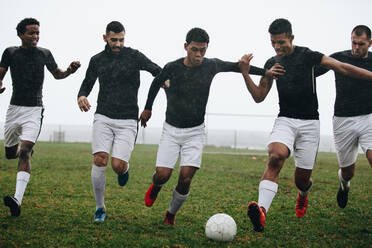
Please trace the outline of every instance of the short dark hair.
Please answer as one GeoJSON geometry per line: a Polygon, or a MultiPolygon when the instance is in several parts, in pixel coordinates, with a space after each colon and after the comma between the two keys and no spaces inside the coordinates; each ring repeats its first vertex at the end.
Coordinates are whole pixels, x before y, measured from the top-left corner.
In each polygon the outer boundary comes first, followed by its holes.
{"type": "Polygon", "coordinates": [[[116,21],[113,21],[109,23],[106,27],[106,34],[107,34],[111,31],[115,33],[119,33],[123,31],[125,32],[125,28],[124,27],[120,22],[116,21]]]}
{"type": "Polygon", "coordinates": [[[286,33],[288,37],[292,35],[292,28],[291,24],[288,20],[283,18],[279,18],[272,22],[268,30],[270,34],[275,35],[279,34],[286,33]]]}
{"type": "Polygon", "coordinates": [[[194,27],[196,28],[193,28],[187,33],[186,38],[186,43],[188,44],[192,42],[193,40],[194,42],[207,43],[208,45],[209,41],[209,36],[206,31],[200,28],[194,27]]]}
{"type": "Polygon", "coordinates": [[[371,38],[371,29],[368,27],[364,25],[357,25],[352,31],[352,33],[354,33],[358,36],[362,36],[364,32],[366,35],[368,40],[372,39],[371,38]]]}
{"type": "Polygon", "coordinates": [[[32,18],[26,18],[24,19],[20,22],[18,24],[16,28],[18,36],[19,35],[24,34],[26,30],[26,26],[31,25],[36,25],[40,26],[39,20],[38,22],[36,19],[32,18]]]}

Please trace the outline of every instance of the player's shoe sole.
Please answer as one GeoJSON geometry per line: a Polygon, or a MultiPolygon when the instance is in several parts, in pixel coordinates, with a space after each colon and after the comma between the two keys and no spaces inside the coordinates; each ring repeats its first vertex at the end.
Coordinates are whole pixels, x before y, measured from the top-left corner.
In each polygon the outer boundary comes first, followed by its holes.
{"type": "Polygon", "coordinates": [[[349,190],[348,189],[344,191],[345,190],[342,190],[341,184],[340,186],[337,194],[337,202],[340,208],[345,208],[347,204],[348,200],[348,194],[349,190]]]}
{"type": "Polygon", "coordinates": [[[265,222],[266,218],[266,213],[265,213],[263,208],[259,207],[257,203],[257,202],[252,201],[248,206],[247,214],[249,217],[253,225],[254,231],[258,232],[262,232],[264,229],[265,222]]]}
{"type": "Polygon", "coordinates": [[[19,217],[17,216],[19,216],[21,212],[21,208],[17,200],[14,198],[8,195],[7,194],[4,198],[4,205],[10,208],[11,216],[19,217]]]}
{"type": "Polygon", "coordinates": [[[304,217],[305,214],[307,209],[308,201],[309,194],[308,194],[304,197],[298,192],[296,205],[295,208],[296,215],[299,219],[300,218],[304,217]]]}
{"type": "Polygon", "coordinates": [[[168,210],[165,215],[165,216],[164,220],[165,224],[170,225],[175,225],[175,215],[170,213],[168,210]]]}

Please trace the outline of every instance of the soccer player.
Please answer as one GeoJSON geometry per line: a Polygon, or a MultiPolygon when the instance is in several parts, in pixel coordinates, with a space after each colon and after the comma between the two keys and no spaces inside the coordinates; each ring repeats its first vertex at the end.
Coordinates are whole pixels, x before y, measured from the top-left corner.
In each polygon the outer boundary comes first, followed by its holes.
{"type": "MultiPolygon", "coordinates": [[[[253,225],[255,231],[263,231],[267,213],[278,189],[278,177],[286,159],[293,153],[295,162],[295,183],[298,189],[297,200],[295,211],[298,218],[304,217],[307,207],[309,192],[312,186],[311,174],[316,158],[319,142],[319,119],[314,66],[319,65],[350,77],[357,77],[367,80],[372,80],[372,72],[341,62],[305,47],[297,46],[293,44],[294,35],[292,33],[291,23],[285,19],[277,19],[270,25],[269,30],[272,45],[277,55],[268,60],[264,67],[277,71],[285,70],[285,74],[276,78],[280,111],[271,133],[268,147],[269,157],[267,167],[260,182],[258,202],[250,202],[247,213],[253,225]]],[[[258,86],[253,83],[243,63],[241,63],[243,76],[248,90],[256,102],[260,102],[264,100],[271,88],[273,80],[267,77],[262,77],[258,86]]],[[[241,59],[247,63],[252,57],[247,55],[241,59]]]]}
{"type": "MultiPolygon", "coordinates": [[[[170,85],[165,90],[167,101],[166,119],[163,127],[163,131],[157,154],[156,169],[152,179],[152,183],[145,195],[145,202],[146,206],[151,207],[155,201],[158,194],[163,184],[167,183],[180,154],[180,172],[177,186],[173,191],[172,199],[164,220],[166,224],[174,225],[175,221],[175,215],[189,195],[190,184],[195,173],[200,168],[205,134],[204,118],[211,84],[214,76],[220,72],[241,72],[237,63],[227,62],[217,59],[212,59],[204,58],[209,42],[209,36],[205,30],[198,28],[193,28],[187,34],[184,48],[187,52],[187,56],[167,64],[163,69],[159,76],[154,79],[150,88],[145,108],[140,117],[142,126],[146,127],[146,123],[150,119],[152,106],[155,98],[163,82],[169,79],[170,85]]],[[[251,66],[248,73],[259,75],[264,75],[266,70],[251,66]]],[[[272,71],[267,71],[267,75],[272,75],[272,71]]]]}
{"type": "MultiPolygon", "coordinates": [[[[333,127],[335,144],[340,168],[338,174],[340,182],[340,186],[337,195],[337,201],[340,208],[345,208],[347,204],[350,181],[354,175],[355,165],[358,153],[358,144],[360,145],[368,160],[372,167],[372,103],[371,99],[372,93],[372,83],[366,80],[352,78],[335,71],[336,87],[336,97],[334,109],[333,127]]],[[[349,64],[372,71],[372,53],[368,51],[372,44],[371,37],[371,29],[364,25],[358,25],[352,30],[351,37],[351,50],[334,53],[330,57],[349,64]]],[[[320,68],[319,75],[327,71],[320,68]]]]}
{"type": "Polygon", "coordinates": [[[104,41],[107,43],[104,50],[91,58],[85,77],[78,94],[78,104],[81,111],[88,112],[91,106],[87,98],[93,87],[97,78],[100,84],[96,111],[94,116],[92,145],[93,163],[91,173],[92,184],[96,202],[96,210],[94,214],[94,221],[99,222],[104,222],[106,215],[106,208],[104,202],[104,194],[106,181],[106,177],[105,173],[111,148],[112,148],[111,161],[112,168],[118,175],[118,185],[125,186],[129,177],[129,160],[136,139],[138,127],[138,105],[137,100],[140,83],[140,70],[145,70],[155,76],[161,71],[160,67],[151,61],[139,51],[128,47],[124,47],[124,41],[125,31],[124,27],[120,22],[112,21],[106,26],[106,32],[103,36],[104,41]]]}
{"type": "Polygon", "coordinates": [[[9,207],[12,216],[19,216],[21,212],[21,204],[25,190],[30,178],[31,168],[31,163],[30,158],[33,152],[33,148],[38,138],[41,129],[43,114],[42,90],[44,78],[44,65],[51,73],[55,79],[61,79],[65,78],[76,71],[80,66],[80,62],[75,61],[70,64],[66,71],[59,69],[51,53],[48,49],[42,48],[37,46],[39,39],[39,22],[33,18],[25,18],[16,27],[18,37],[21,39],[21,46],[8,47],[4,52],[0,64],[0,93],[4,92],[5,88],[2,81],[9,67],[10,68],[12,81],[13,91],[9,107],[8,107],[4,129],[4,140],[6,159],[19,159],[16,183],[16,190],[14,196],[6,195],[4,198],[4,204],[9,207]],[[21,144],[19,148],[19,141],[21,144]]]}

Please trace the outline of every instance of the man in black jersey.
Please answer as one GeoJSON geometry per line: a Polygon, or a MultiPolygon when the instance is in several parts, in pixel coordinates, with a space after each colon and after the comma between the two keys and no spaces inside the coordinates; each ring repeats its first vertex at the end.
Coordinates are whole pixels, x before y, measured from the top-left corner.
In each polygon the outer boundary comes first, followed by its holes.
{"type": "Polygon", "coordinates": [[[6,117],[4,136],[5,151],[7,159],[19,159],[16,187],[14,197],[7,195],[4,198],[4,204],[9,207],[12,216],[19,216],[21,209],[20,207],[26,187],[30,177],[31,166],[30,157],[33,151],[33,147],[40,133],[43,115],[42,90],[44,78],[44,65],[49,70],[56,79],[61,79],[65,78],[76,71],[80,67],[80,63],[77,61],[72,62],[65,72],[59,69],[51,53],[48,49],[42,48],[37,46],[39,39],[39,22],[33,18],[26,18],[17,25],[17,35],[21,39],[22,45],[18,47],[10,47],[5,50],[2,56],[0,64],[0,93],[4,92],[5,88],[2,81],[9,67],[10,68],[12,80],[13,91],[6,117]],[[19,142],[21,142],[21,146],[19,148],[19,142]]]}
{"type": "Polygon", "coordinates": [[[104,222],[106,215],[106,210],[104,202],[104,195],[106,179],[105,170],[106,170],[110,151],[112,147],[111,165],[113,169],[118,175],[118,185],[125,186],[129,177],[129,159],[134,146],[138,128],[138,105],[137,97],[140,84],[140,70],[145,70],[156,76],[161,71],[160,67],[151,61],[139,51],[128,47],[124,47],[125,28],[120,22],[114,21],[108,24],[106,28],[106,32],[103,36],[104,40],[107,44],[104,50],[91,58],[85,77],[78,94],[78,104],[81,111],[89,112],[90,106],[87,98],[91,91],[97,78],[99,79],[99,92],[96,111],[94,116],[92,148],[93,160],[91,175],[96,203],[96,210],[94,216],[94,221],[99,222],[104,222]]]}
{"type": "MultiPolygon", "coordinates": [[[[340,168],[338,174],[340,181],[340,186],[337,195],[337,200],[339,207],[345,208],[347,204],[350,181],[354,175],[355,165],[358,153],[358,144],[360,145],[372,167],[372,103],[371,99],[372,93],[372,85],[370,81],[352,78],[335,71],[336,87],[336,98],[334,108],[333,128],[335,144],[340,168]]],[[[371,29],[364,25],[358,25],[352,30],[351,37],[351,45],[352,49],[332,54],[330,57],[349,64],[372,71],[372,53],[368,51],[372,44],[371,37],[371,29]]],[[[318,72],[320,74],[326,73],[327,69],[320,68],[318,72]]]]}
{"type": "MultiPolygon", "coordinates": [[[[261,181],[259,185],[259,193],[258,202],[250,202],[247,213],[251,220],[255,231],[263,231],[267,213],[278,188],[278,177],[281,169],[289,155],[293,152],[296,167],[295,172],[295,183],[298,189],[296,208],[296,217],[302,218],[307,210],[308,194],[312,185],[311,174],[315,161],[319,143],[319,119],[314,66],[319,65],[351,77],[357,77],[366,80],[372,80],[372,72],[341,62],[317,52],[312,51],[305,47],[296,46],[292,43],[294,38],[290,22],[285,19],[277,19],[269,27],[272,45],[277,55],[266,62],[265,68],[271,68],[275,71],[281,71],[285,70],[285,74],[276,78],[280,111],[273,128],[269,143],[269,160],[261,181]]],[[[241,63],[243,74],[247,88],[257,103],[264,100],[271,88],[273,80],[262,76],[258,87],[254,84],[246,70],[245,63],[241,63]]],[[[248,63],[252,57],[248,55],[241,60],[248,63]]]]}
{"type": "MultiPolygon", "coordinates": [[[[142,126],[146,126],[147,121],[150,119],[153,102],[163,82],[169,79],[170,85],[165,91],[167,99],[166,119],[164,124],[163,131],[157,155],[156,167],[156,171],[152,179],[153,182],[147,191],[145,197],[145,203],[148,208],[152,206],[163,184],[167,182],[170,177],[179,155],[180,155],[180,171],[178,183],[173,192],[172,199],[164,220],[166,224],[174,225],[175,221],[175,215],[189,195],[189,189],[193,176],[200,167],[205,134],[204,119],[209,92],[213,77],[220,72],[241,72],[237,63],[227,62],[217,59],[212,59],[204,58],[209,42],[209,36],[203,29],[197,28],[193,28],[188,32],[184,46],[187,56],[167,64],[159,75],[154,80],[150,88],[145,108],[140,117],[142,126]]],[[[249,72],[258,75],[264,75],[266,70],[251,66],[249,72]]],[[[267,75],[273,75],[272,71],[267,70],[267,75]]]]}

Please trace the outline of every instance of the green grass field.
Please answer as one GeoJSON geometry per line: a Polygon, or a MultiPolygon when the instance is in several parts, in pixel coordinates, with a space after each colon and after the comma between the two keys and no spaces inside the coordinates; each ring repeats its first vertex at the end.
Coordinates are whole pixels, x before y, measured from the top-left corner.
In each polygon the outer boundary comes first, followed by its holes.
{"type": "MultiPolygon", "coordinates": [[[[116,174],[108,168],[105,201],[107,212],[107,220],[101,224],[94,224],[92,218],[95,208],[95,204],[90,175],[92,160],[90,144],[45,143],[41,142],[36,145],[32,163],[32,175],[23,199],[21,216],[17,218],[11,217],[7,207],[0,205],[0,247],[191,247],[372,247],[372,200],[371,169],[363,154],[359,156],[355,178],[352,180],[348,206],[344,209],[339,209],[335,198],[338,186],[336,154],[320,153],[313,173],[314,186],[310,194],[308,210],[305,218],[299,219],[295,216],[296,189],[293,181],[294,167],[292,158],[287,161],[280,175],[279,190],[269,211],[264,233],[255,233],[246,214],[247,203],[257,199],[259,182],[266,165],[267,156],[265,152],[259,152],[207,147],[203,156],[202,168],[198,171],[191,186],[190,196],[177,215],[175,227],[163,225],[163,219],[171,198],[172,191],[176,184],[178,176],[178,165],[171,178],[161,191],[153,207],[147,208],[144,204],[144,195],[151,182],[151,178],[154,171],[157,146],[145,145],[136,145],[131,160],[130,182],[123,188],[118,186],[116,174]],[[204,226],[209,217],[218,212],[227,213],[235,219],[238,227],[237,235],[233,241],[228,243],[213,242],[204,236],[204,226]]],[[[5,160],[3,148],[0,150],[0,195],[14,194],[17,169],[17,160],[5,160]]]]}

